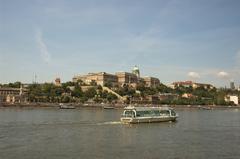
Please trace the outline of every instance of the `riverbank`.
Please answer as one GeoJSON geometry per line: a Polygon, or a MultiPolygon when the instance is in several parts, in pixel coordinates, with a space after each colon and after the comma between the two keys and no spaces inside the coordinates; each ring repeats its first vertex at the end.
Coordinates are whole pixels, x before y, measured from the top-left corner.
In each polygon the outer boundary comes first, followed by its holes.
{"type": "MultiPolygon", "coordinates": [[[[240,106],[223,106],[217,105],[219,106],[213,105],[157,105],[153,104],[143,105],[138,105],[134,104],[133,106],[146,106],[151,107],[155,106],[159,107],[164,106],[168,106],[175,109],[201,109],[206,110],[223,109],[240,109],[240,106]]],[[[59,103],[22,103],[12,104],[2,103],[1,102],[0,107],[9,107],[9,108],[14,107],[25,108],[23,107],[40,108],[57,108],[59,107],[59,103]]],[[[129,106],[129,104],[103,104],[93,103],[89,104],[75,103],[68,103],[67,106],[73,106],[76,108],[84,108],[82,107],[89,108],[97,108],[112,107],[117,109],[121,109],[127,106],[129,106]]]]}

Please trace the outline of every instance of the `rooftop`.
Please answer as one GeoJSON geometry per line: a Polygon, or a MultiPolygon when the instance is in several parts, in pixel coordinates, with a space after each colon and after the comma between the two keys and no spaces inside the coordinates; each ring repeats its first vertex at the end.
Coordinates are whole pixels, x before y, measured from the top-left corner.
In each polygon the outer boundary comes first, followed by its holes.
{"type": "Polygon", "coordinates": [[[143,111],[158,110],[168,110],[172,108],[166,107],[139,107],[130,106],[123,108],[126,110],[130,110],[143,111]]]}

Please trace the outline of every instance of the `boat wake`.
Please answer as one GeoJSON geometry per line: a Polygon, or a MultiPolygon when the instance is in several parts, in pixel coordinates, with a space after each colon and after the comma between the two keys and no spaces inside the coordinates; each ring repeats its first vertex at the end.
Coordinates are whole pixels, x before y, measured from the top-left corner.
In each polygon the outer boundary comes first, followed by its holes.
{"type": "MultiPolygon", "coordinates": [[[[79,122],[53,122],[55,123],[50,122],[36,123],[31,124],[29,125],[38,126],[50,126],[54,125],[65,126],[82,125],[82,126],[86,125],[84,126],[94,126],[109,125],[117,125],[124,124],[120,122],[122,121],[113,121],[103,122],[105,121],[101,122],[87,121],[81,121],[79,122]]],[[[19,124],[19,126],[23,125],[24,124],[19,124]]],[[[8,126],[9,126],[9,124],[5,125],[8,126]]],[[[16,126],[15,124],[14,126],[16,126]]]]}
{"type": "Polygon", "coordinates": [[[97,123],[97,125],[118,125],[123,123],[119,121],[109,121],[111,122],[107,122],[97,123]]]}

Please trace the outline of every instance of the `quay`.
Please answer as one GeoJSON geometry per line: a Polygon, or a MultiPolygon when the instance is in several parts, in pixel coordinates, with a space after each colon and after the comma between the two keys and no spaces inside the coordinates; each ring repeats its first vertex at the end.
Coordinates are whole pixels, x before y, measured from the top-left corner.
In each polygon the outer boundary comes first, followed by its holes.
{"type": "MultiPolygon", "coordinates": [[[[148,104],[134,104],[131,106],[139,107],[168,107],[176,109],[193,109],[212,110],[231,109],[240,109],[240,106],[220,106],[213,105],[215,106],[209,105],[166,105],[148,104]]],[[[88,104],[90,103],[68,103],[67,105],[77,108],[89,108],[110,109],[122,109],[125,107],[130,106],[132,105],[130,104],[110,104],[94,103],[88,104]]],[[[38,102],[40,103],[17,103],[13,104],[5,103],[0,103],[0,108],[12,108],[16,107],[21,108],[27,107],[36,108],[59,108],[59,103],[42,103],[38,102]]]]}

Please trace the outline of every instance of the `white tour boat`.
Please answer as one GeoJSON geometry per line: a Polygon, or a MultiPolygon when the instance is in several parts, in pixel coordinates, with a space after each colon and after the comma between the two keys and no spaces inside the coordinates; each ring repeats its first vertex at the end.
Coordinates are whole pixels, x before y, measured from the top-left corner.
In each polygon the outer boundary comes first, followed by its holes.
{"type": "Polygon", "coordinates": [[[121,122],[126,123],[146,123],[157,122],[161,122],[176,121],[178,115],[172,108],[166,107],[137,107],[129,106],[124,108],[124,111],[121,118],[121,122]]]}

